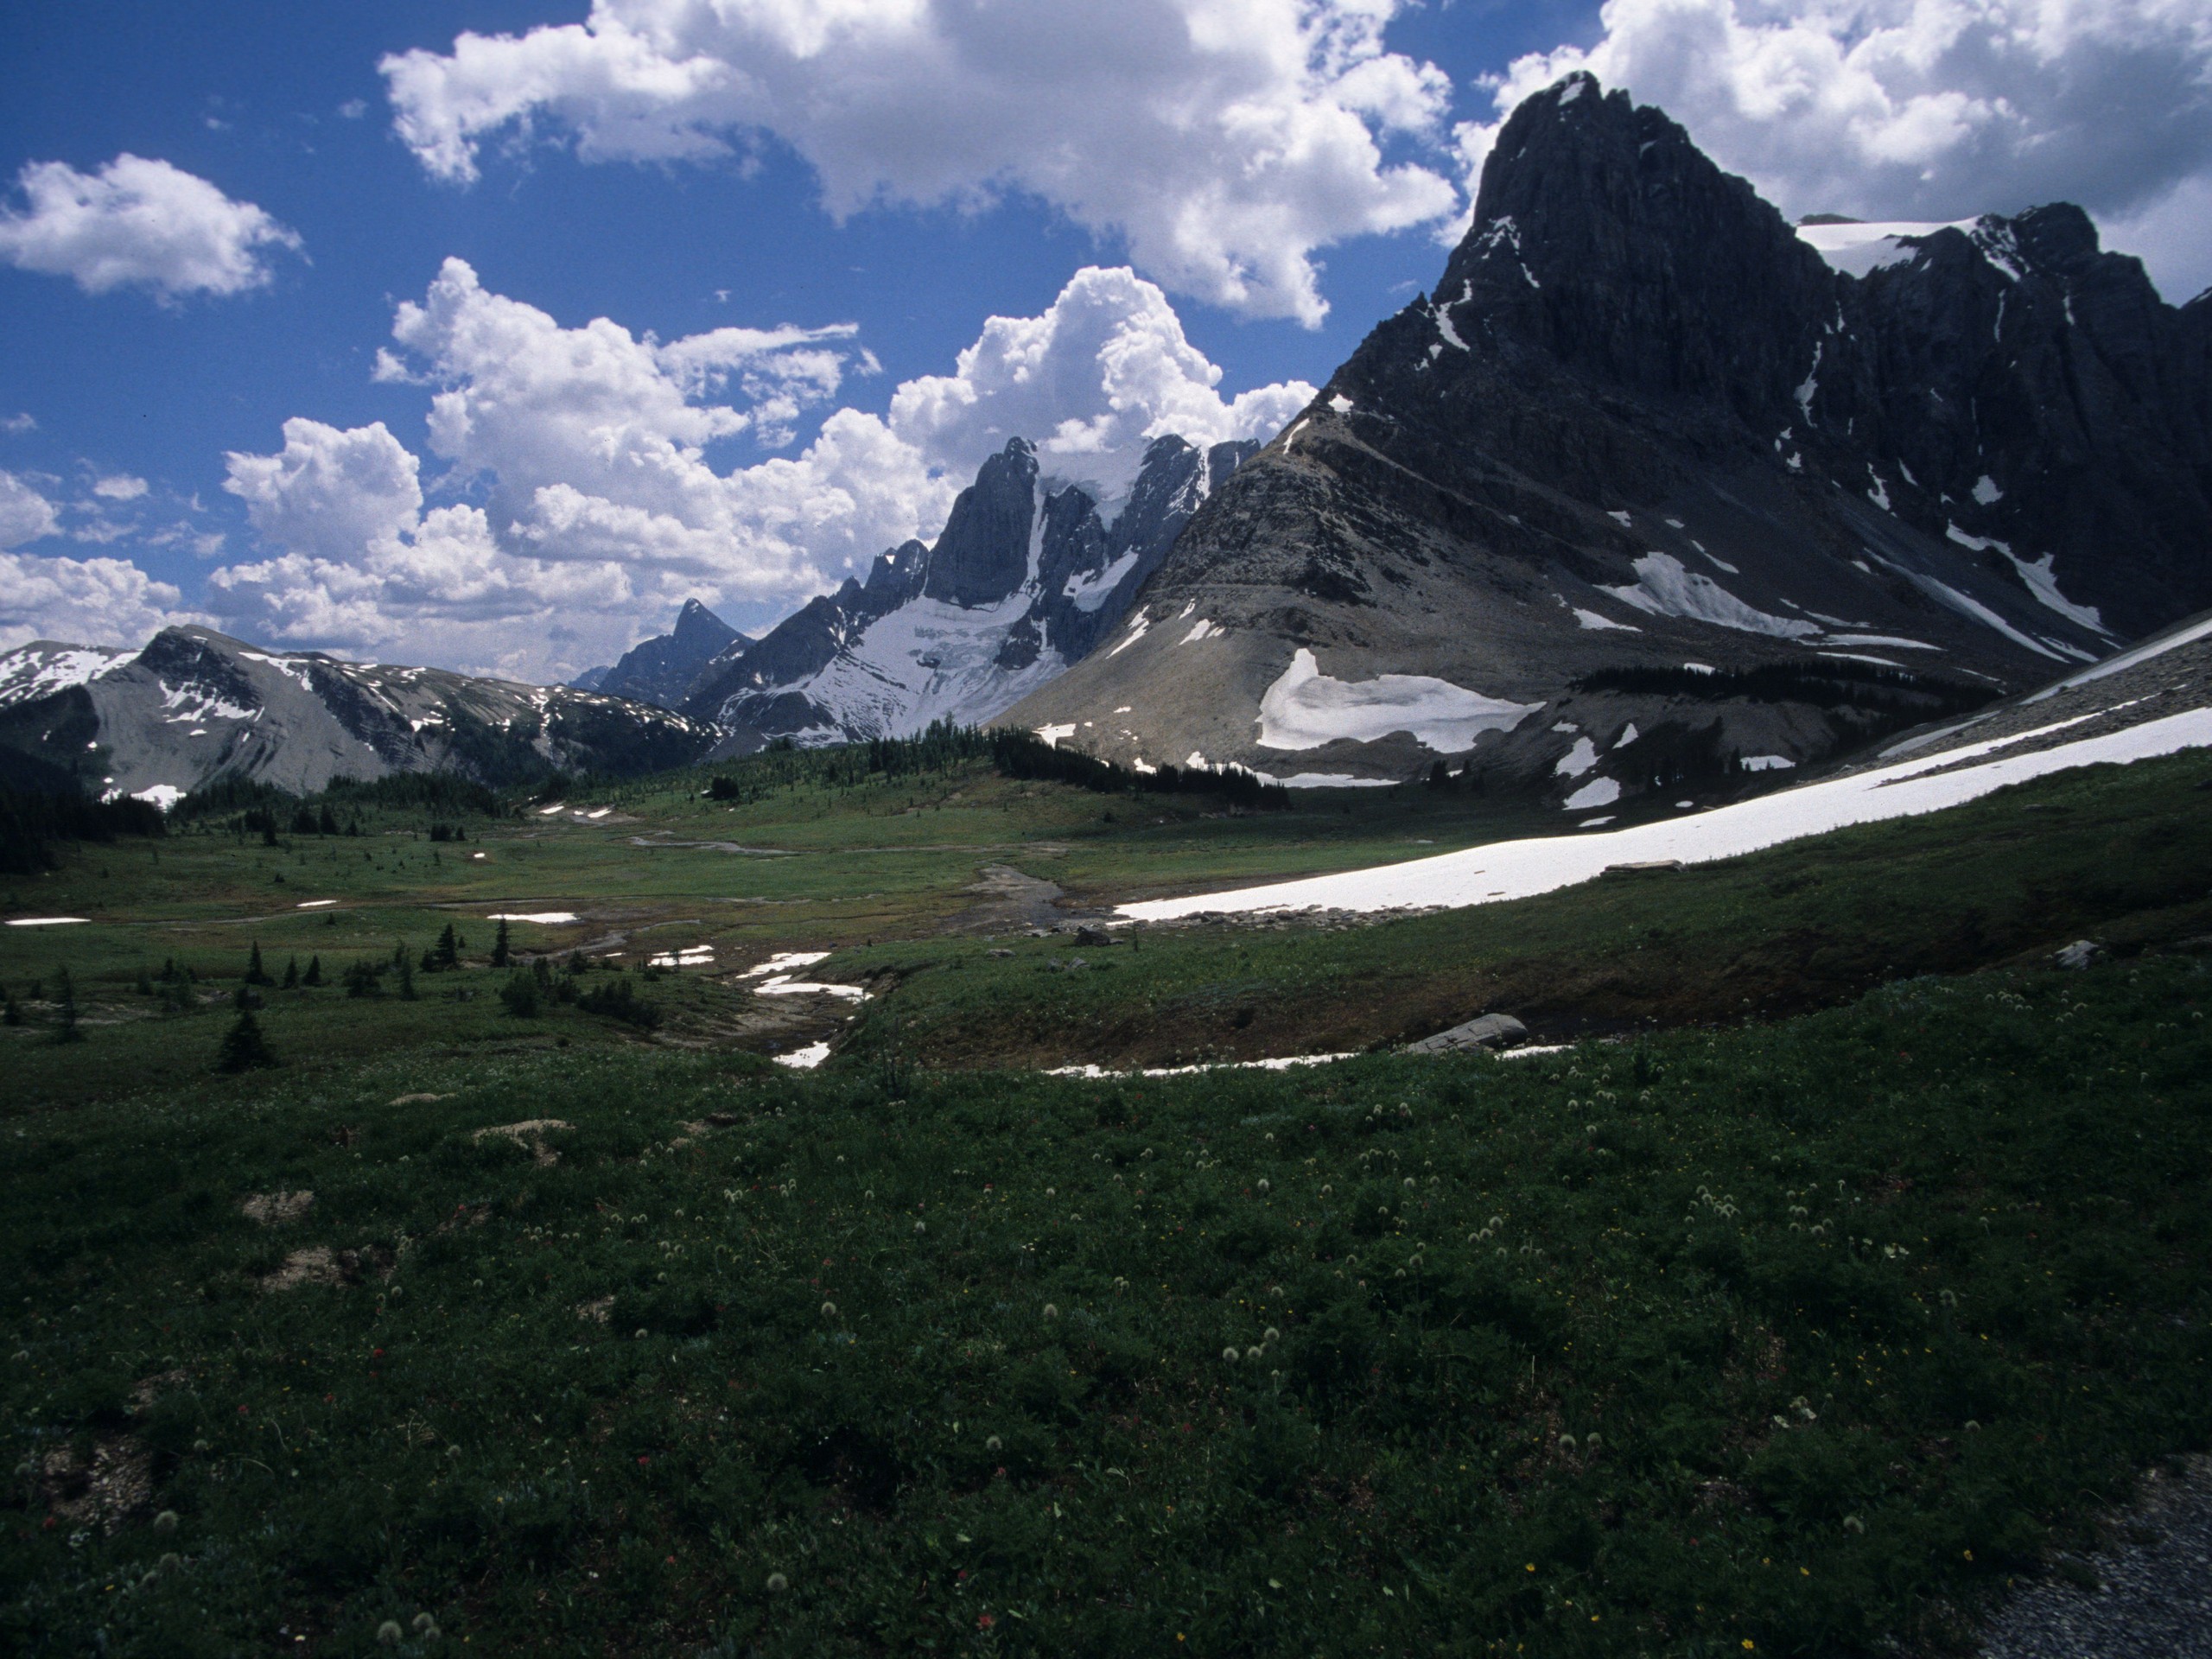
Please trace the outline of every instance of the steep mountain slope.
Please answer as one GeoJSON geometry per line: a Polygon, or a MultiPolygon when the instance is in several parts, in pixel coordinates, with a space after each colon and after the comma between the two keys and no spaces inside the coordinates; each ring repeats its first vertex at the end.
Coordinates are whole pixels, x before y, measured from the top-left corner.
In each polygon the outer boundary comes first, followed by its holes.
{"type": "Polygon", "coordinates": [[[817,598],[758,640],[736,639],[700,675],[682,708],[728,730],[727,748],[741,753],[782,736],[809,744],[915,732],[940,717],[973,723],[987,720],[1084,657],[1118,621],[1195,511],[1258,446],[1226,442],[1202,451],[1172,434],[1150,443],[1127,499],[1107,512],[1089,490],[1041,474],[1033,446],[1017,437],[982,465],[973,485],[961,493],[933,548],[912,541],[879,557],[865,582],[849,579],[836,594],[817,598]]]}
{"type": "Polygon", "coordinates": [[[215,778],[237,777],[308,793],[343,775],[364,780],[397,772],[451,771],[494,784],[528,779],[556,768],[631,773],[683,764],[701,755],[715,738],[712,729],[658,709],[564,688],[539,688],[430,669],[350,664],[317,653],[266,652],[201,627],[170,627],[134,655],[39,644],[0,656],[0,685],[29,688],[0,708],[0,745],[69,771],[88,791],[170,801],[215,778]]]}
{"type": "Polygon", "coordinates": [[[1597,811],[1655,788],[1698,799],[1739,787],[1745,769],[1783,771],[2101,656],[2120,641],[2212,602],[2211,305],[2164,306],[2135,260],[2099,252],[2087,217],[2064,205],[1917,234],[1824,233],[1859,251],[1835,267],[1743,181],[1719,171],[1668,118],[1578,74],[1521,106],[1486,165],[1474,220],[1435,290],[1377,327],[1299,419],[1200,509],[1112,642],[1005,716],[1121,760],[1247,765],[1275,775],[1402,777],[1446,756],[1486,786],[1540,791],[1572,812],[1597,811]]]}
{"type": "Polygon", "coordinates": [[[572,683],[578,688],[652,703],[671,709],[680,708],[695,681],[708,664],[740,639],[739,633],[695,598],[685,601],[670,633],[649,639],[632,648],[611,667],[592,670],[572,683]]]}
{"type": "Polygon", "coordinates": [[[2186,620],[2097,664],[1960,721],[1912,733],[1825,778],[1750,800],[1623,828],[1503,842],[1395,864],[1223,893],[1123,905],[1119,912],[1130,919],[1160,921],[1200,914],[1316,908],[1367,912],[1490,904],[1552,891],[1620,868],[1709,862],[1852,826],[1931,813],[2051,773],[2212,748],[2212,612],[2186,620]]]}

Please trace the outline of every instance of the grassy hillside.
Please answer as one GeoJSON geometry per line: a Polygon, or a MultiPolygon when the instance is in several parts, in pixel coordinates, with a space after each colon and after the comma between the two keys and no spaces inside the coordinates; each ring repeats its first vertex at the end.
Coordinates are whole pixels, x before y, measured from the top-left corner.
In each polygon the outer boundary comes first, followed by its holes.
{"type": "Polygon", "coordinates": [[[1026,934],[1050,881],[1080,901],[1373,861],[1520,830],[1461,796],[1327,800],[1273,814],[1009,781],[978,766],[864,779],[823,758],[760,756],[716,802],[692,774],[474,813],[437,842],[423,811],[371,803],[356,835],[273,834],[217,818],[72,853],[54,873],[13,878],[8,914],[90,916],[85,926],[0,930],[10,1087],[0,1102],[0,1648],[47,1656],[467,1650],[512,1654],[1249,1653],[1838,1654],[1958,1644],[1974,1612],[2153,1459],[2209,1443],[2212,1141],[2202,757],[2059,776],[1960,810],[1700,868],[1627,874],[1521,903],[1355,927],[1187,925],[1101,948],[1026,934]],[[1580,1045],[1535,1058],[1363,1057],[1323,1068],[1087,1082],[983,1065],[1361,1049],[1495,1006],[1580,1045]],[[272,979],[320,957],[323,988],[258,988],[272,1068],[215,1071],[251,946],[272,979]],[[874,988],[867,1004],[759,996],[739,970],[784,950],[833,950],[814,974],[874,988]],[[574,910],[576,922],[510,930],[550,970],[535,1013],[511,1012],[486,916],[574,910]],[[2087,932],[2116,953],[2085,973],[2049,968],[2049,950],[2087,932]],[[649,1028],[584,1003],[616,985],[659,1014],[649,1028]],[[768,1056],[828,1034],[841,1051],[810,1073],[768,1056]],[[648,955],[703,944],[712,968],[647,971],[648,955]],[[345,969],[380,961],[375,995],[346,995],[345,969]],[[66,967],[83,1041],[59,1042],[66,967]],[[458,965],[420,965],[451,923],[458,965]]]}
{"type": "Polygon", "coordinates": [[[1540,1033],[1562,1036],[1778,1015],[1833,1004],[1899,976],[1960,971],[2054,950],[2086,933],[2128,950],[2212,933],[2211,756],[2187,753],[2164,760],[2063,773],[1948,811],[1792,842],[1752,856],[1671,871],[1624,871],[1539,898],[1316,931],[1296,918],[1146,928],[1109,948],[1076,950],[1061,938],[1017,942],[1011,957],[974,944],[905,943],[841,954],[823,971],[876,976],[897,992],[871,1007],[859,1044],[893,1042],[944,1064],[1068,1063],[1164,1065],[1352,1049],[1427,1034],[1492,1008],[1514,1012],[1540,1033]]]}
{"type": "Polygon", "coordinates": [[[1317,1071],[1096,1084],[1001,1074],[797,1076],[741,1057],[649,1052],[373,1062],[344,1080],[173,1093],[13,1119],[0,1198],[10,1306],[0,1399],[15,1469],[0,1524],[0,1627],[14,1651],[157,1655],[372,1651],[380,1624],[427,1617],[483,1653],[1271,1652],[1851,1653],[1897,1631],[1933,1640],[2037,1558],[2052,1529],[2211,1427],[2212,1097],[2200,965],[2166,958],[2083,973],[1904,982],[1842,1010],[1718,1035],[1675,1034],[1527,1061],[1364,1059],[1317,1071]]]}

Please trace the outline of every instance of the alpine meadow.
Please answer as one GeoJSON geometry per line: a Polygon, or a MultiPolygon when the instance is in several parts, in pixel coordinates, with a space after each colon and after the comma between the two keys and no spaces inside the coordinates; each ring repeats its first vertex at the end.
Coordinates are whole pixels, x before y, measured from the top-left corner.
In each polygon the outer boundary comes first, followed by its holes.
{"type": "Polygon", "coordinates": [[[262,3],[154,20],[102,1],[22,19],[0,246],[0,1649],[29,1656],[1141,1655],[1649,1659],[2212,1656],[2212,302],[2209,220],[2212,36],[2192,8],[1874,3],[1817,17],[1740,0],[1419,7],[1396,0],[900,0],[419,3],[314,25],[262,3]]]}

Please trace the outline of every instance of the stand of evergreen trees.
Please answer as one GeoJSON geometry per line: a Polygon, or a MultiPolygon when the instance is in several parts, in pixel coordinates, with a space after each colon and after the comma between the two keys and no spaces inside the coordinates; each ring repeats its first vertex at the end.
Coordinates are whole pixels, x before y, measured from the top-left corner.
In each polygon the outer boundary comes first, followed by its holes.
{"type": "Polygon", "coordinates": [[[0,874],[30,874],[57,867],[59,843],[68,842],[111,842],[124,837],[161,837],[166,830],[162,812],[152,804],[127,797],[103,802],[80,793],[0,790],[0,874]]]}
{"type": "Polygon", "coordinates": [[[1219,771],[1163,766],[1152,772],[1140,772],[1077,750],[1056,747],[1027,731],[996,728],[988,734],[993,766],[1003,777],[1054,781],[1101,792],[1135,792],[1213,795],[1255,809],[1286,810],[1292,804],[1289,791],[1283,786],[1238,768],[1219,771]]]}

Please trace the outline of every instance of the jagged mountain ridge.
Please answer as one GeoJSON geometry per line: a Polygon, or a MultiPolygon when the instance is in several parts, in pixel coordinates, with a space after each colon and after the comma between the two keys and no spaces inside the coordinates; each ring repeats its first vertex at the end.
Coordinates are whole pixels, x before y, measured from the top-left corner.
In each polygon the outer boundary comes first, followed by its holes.
{"type": "Polygon", "coordinates": [[[577,689],[644,702],[672,709],[679,709],[702,671],[720,654],[742,636],[696,598],[685,601],[670,632],[648,639],[628,651],[611,667],[594,668],[569,683],[577,689]]]}
{"type": "Polygon", "coordinates": [[[1722,173],[1662,114],[1578,75],[1528,101],[1508,122],[1485,168],[1474,219],[1435,290],[1378,326],[1297,420],[1198,511],[1112,643],[1005,716],[1119,760],[1243,764],[1270,772],[1400,778],[1445,754],[1581,811],[1675,784],[1685,760],[1784,768],[1854,747],[1873,727],[1846,698],[1717,696],[1688,683],[1696,667],[1778,676],[1909,672],[1944,701],[2016,690],[2212,601],[2212,404],[2206,371],[2212,302],[2165,307],[2134,260],[2100,252],[2085,215],[2063,206],[1904,239],[1862,278],[1836,270],[1744,181],[1722,173]]]}
{"type": "Polygon", "coordinates": [[[399,772],[449,771],[496,785],[527,780],[556,769],[631,773],[687,764],[712,747],[716,732],[665,709],[567,688],[537,687],[425,668],[347,663],[320,653],[267,652],[202,627],[167,627],[136,653],[40,643],[0,655],[0,744],[68,772],[91,793],[138,796],[167,803],[222,777],[259,781],[302,795],[323,788],[336,776],[365,780],[399,772]]]}
{"type": "Polygon", "coordinates": [[[1198,506],[1259,446],[1234,441],[1201,449],[1171,434],[1150,442],[1128,496],[1109,522],[1090,490],[1043,474],[1033,444],[1017,437],[982,464],[974,482],[960,493],[933,547],[912,540],[878,557],[868,575],[810,601],[757,640],[736,639],[702,672],[680,705],[687,714],[724,728],[726,752],[742,752],[781,737],[812,744],[914,733],[938,717],[981,723],[1080,659],[1116,625],[1198,506]]]}

